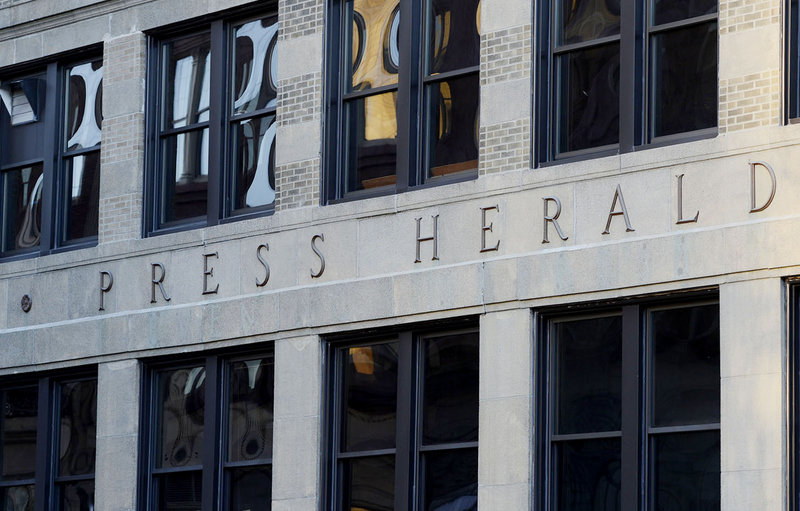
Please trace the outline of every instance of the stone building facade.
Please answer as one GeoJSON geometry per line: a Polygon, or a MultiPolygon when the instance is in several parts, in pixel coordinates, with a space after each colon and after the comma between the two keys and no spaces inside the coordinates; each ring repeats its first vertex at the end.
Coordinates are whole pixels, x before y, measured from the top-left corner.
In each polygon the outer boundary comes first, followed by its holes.
{"type": "MultiPolygon", "coordinates": [[[[797,85],[791,2],[721,0],[702,21],[716,24],[716,124],[700,136],[642,141],[629,150],[562,158],[539,154],[539,136],[552,128],[541,111],[542,63],[542,6],[528,0],[480,0],[476,166],[463,179],[358,197],[331,191],[331,142],[338,136],[330,122],[331,38],[335,1],[287,0],[0,0],[0,88],[27,94],[22,78],[41,71],[45,83],[77,62],[102,61],[102,112],[96,233],[76,244],[58,241],[58,208],[42,205],[42,242],[32,250],[7,250],[0,260],[0,388],[6,411],[0,423],[6,463],[0,484],[8,509],[52,509],[83,480],[92,480],[94,510],[201,509],[170,506],[160,489],[196,491],[181,502],[202,503],[202,509],[248,509],[231,501],[225,443],[233,363],[254,355],[274,372],[274,402],[264,409],[272,436],[271,454],[258,455],[250,466],[269,466],[271,507],[276,510],[364,509],[436,509],[437,503],[485,510],[606,509],[686,509],[797,510],[797,325],[795,279],[800,273],[800,254],[792,233],[800,230],[799,126],[788,108],[797,85]],[[173,135],[152,127],[160,114],[152,92],[161,43],[183,36],[183,30],[235,30],[237,20],[277,15],[277,39],[273,206],[253,215],[220,214],[211,221],[174,228],[153,218],[154,140],[173,135]],[[425,497],[441,490],[423,472],[434,463],[417,428],[427,419],[423,386],[427,340],[477,333],[477,364],[463,370],[475,387],[476,427],[457,448],[477,455],[477,462],[459,461],[441,473],[467,466],[468,481],[432,503],[425,497]],[[346,357],[361,376],[376,371],[378,346],[408,338],[411,368],[398,380],[393,400],[397,434],[391,448],[363,448],[363,457],[394,457],[389,497],[372,494],[388,487],[357,471],[339,434],[348,423],[346,357]],[[162,383],[174,367],[205,369],[202,445],[187,464],[158,458],[176,435],[167,431],[162,383]],[[64,388],[83,381],[96,381],[96,419],[84,418],[96,461],[70,479],[64,471],[64,388]],[[561,379],[614,378],[624,373],[604,394],[619,425],[559,434],[556,418],[562,395],[581,394],[595,418],[597,394],[561,379]],[[606,375],[587,361],[594,352],[562,353],[571,327],[598,317],[620,318],[621,358],[606,375]],[[659,365],[656,315],[672,309],[691,313],[671,333],[690,347],[659,365]],[[659,431],[656,380],[660,366],[675,380],[669,406],[682,418],[659,431]],[[706,447],[668,447],[665,452],[690,453],[681,461],[659,451],[660,434],[690,437],[693,430],[710,435],[706,447]],[[705,480],[670,506],[661,500],[669,478],[705,480]],[[598,437],[621,442],[621,457],[579,451],[598,437]],[[25,424],[8,411],[26,395],[39,403],[25,424]],[[602,467],[584,480],[573,471],[602,458],[602,467]],[[714,384],[693,383],[692,374],[709,370],[714,384]],[[166,466],[202,485],[191,489],[166,466]],[[698,453],[709,456],[711,468],[697,466],[698,453]],[[700,342],[711,352],[691,358],[700,342]]],[[[0,128],[0,153],[11,154],[8,111],[0,128]]],[[[5,180],[28,159],[0,163],[5,180]]],[[[55,148],[54,170],[74,154],[55,148]]],[[[42,107],[59,133],[52,99],[42,107]]],[[[212,115],[196,129],[225,123],[212,115]]],[[[65,497],[69,509],[90,509],[65,497]]],[[[60,98],[58,88],[39,97],[60,98]]]]}

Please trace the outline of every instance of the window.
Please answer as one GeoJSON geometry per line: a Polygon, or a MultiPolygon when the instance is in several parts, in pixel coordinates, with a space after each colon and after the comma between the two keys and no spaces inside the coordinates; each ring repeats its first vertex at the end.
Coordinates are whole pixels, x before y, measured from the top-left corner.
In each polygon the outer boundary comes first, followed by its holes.
{"type": "Polygon", "coordinates": [[[670,0],[625,0],[561,2],[551,1],[540,2],[537,113],[538,133],[536,147],[538,162],[632,151],[637,147],[717,134],[717,0],[682,2],[670,0]]]}
{"type": "Polygon", "coordinates": [[[539,383],[544,390],[539,404],[538,467],[538,498],[544,510],[572,510],[701,509],[705,511],[720,510],[720,386],[719,313],[717,303],[699,303],[650,306],[625,305],[615,309],[592,311],[582,314],[544,316],[539,347],[539,383]]]}
{"type": "Polygon", "coordinates": [[[328,200],[403,191],[427,183],[445,182],[476,176],[478,160],[480,19],[478,0],[388,0],[377,2],[365,0],[333,0],[330,6],[329,55],[326,114],[327,118],[325,195],[328,200]]]}
{"type": "Polygon", "coordinates": [[[216,224],[226,219],[270,212],[274,209],[275,193],[274,175],[277,95],[277,15],[272,14],[255,19],[231,23],[216,21],[206,29],[170,38],[152,41],[150,58],[150,112],[157,113],[149,118],[150,177],[146,232],[153,233],[216,224]]]}
{"type": "Polygon", "coordinates": [[[146,477],[141,509],[152,510],[194,509],[199,510],[262,511],[271,509],[274,355],[271,347],[262,352],[233,357],[209,356],[203,359],[177,364],[153,364],[148,373],[148,400],[142,423],[145,434],[146,477]]]}
{"type": "Polygon", "coordinates": [[[97,382],[96,378],[61,379],[46,377],[18,385],[3,385],[0,389],[2,412],[0,416],[0,458],[2,465],[0,476],[0,508],[10,511],[34,510],[34,503],[45,502],[36,508],[63,511],[90,511],[94,509],[94,488],[97,382]]]}
{"type": "Polygon", "coordinates": [[[469,331],[409,332],[332,345],[329,369],[331,390],[328,481],[330,490],[324,509],[415,510],[449,509],[455,511],[477,510],[478,424],[478,332],[469,331]]]}
{"type": "Polygon", "coordinates": [[[98,228],[102,85],[102,60],[91,60],[67,66],[51,63],[43,71],[17,76],[0,82],[0,96],[3,106],[0,110],[0,138],[3,150],[0,154],[0,253],[6,256],[22,254],[45,254],[57,249],[87,246],[96,243],[98,228]]]}

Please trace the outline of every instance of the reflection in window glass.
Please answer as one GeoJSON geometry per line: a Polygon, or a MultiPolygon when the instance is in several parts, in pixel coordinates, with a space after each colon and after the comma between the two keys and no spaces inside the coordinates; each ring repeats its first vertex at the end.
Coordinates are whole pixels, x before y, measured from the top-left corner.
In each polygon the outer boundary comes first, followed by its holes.
{"type": "Polygon", "coordinates": [[[278,23],[275,17],[252,21],[235,28],[235,38],[233,64],[234,70],[233,99],[233,111],[235,115],[248,113],[276,106],[277,96],[277,55],[276,50],[278,23]]]}
{"type": "MultiPolygon", "coordinates": [[[[38,404],[38,394],[36,386],[16,389],[11,389],[0,392],[2,400],[2,420],[0,424],[0,459],[2,463],[1,481],[33,479],[35,471],[38,404]]],[[[21,488],[14,492],[24,492],[21,488]]]]}
{"type": "Polygon", "coordinates": [[[43,169],[42,163],[6,171],[0,173],[2,196],[0,202],[2,209],[2,234],[0,251],[4,252],[13,250],[34,248],[40,244],[42,215],[43,169]]]}
{"type": "Polygon", "coordinates": [[[351,47],[352,76],[350,83],[350,90],[361,90],[381,87],[398,83],[398,74],[400,54],[399,47],[399,7],[397,2],[392,0],[353,0],[351,13],[352,21],[349,25],[353,31],[350,35],[351,47]]]}
{"type": "Polygon", "coordinates": [[[158,380],[159,401],[158,406],[159,413],[156,467],[177,467],[201,465],[203,461],[203,446],[206,372],[204,367],[201,366],[160,372],[158,380]]]}
{"type": "Polygon", "coordinates": [[[375,188],[394,184],[396,180],[397,150],[397,92],[391,92],[354,100],[347,102],[347,136],[349,143],[347,150],[348,161],[347,174],[347,189],[351,191],[375,188]]]}
{"type": "Polygon", "coordinates": [[[428,177],[437,177],[467,170],[475,170],[478,166],[478,145],[479,95],[477,75],[470,75],[465,77],[439,82],[427,87],[427,117],[429,121],[429,154],[428,177]]]}

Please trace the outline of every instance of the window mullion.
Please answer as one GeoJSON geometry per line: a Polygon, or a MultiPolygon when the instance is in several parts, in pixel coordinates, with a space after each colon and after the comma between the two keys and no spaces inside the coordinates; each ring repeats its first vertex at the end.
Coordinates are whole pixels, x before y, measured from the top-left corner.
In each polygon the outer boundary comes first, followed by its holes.
{"type": "Polygon", "coordinates": [[[620,25],[620,82],[619,151],[623,153],[632,151],[634,146],[643,144],[641,134],[644,116],[641,99],[644,67],[643,62],[643,46],[641,41],[637,40],[637,35],[642,33],[641,21],[643,8],[641,0],[623,0],[621,8],[620,25]]]}
{"type": "Polygon", "coordinates": [[[218,509],[218,498],[220,494],[218,473],[220,456],[220,419],[222,406],[220,392],[220,368],[217,357],[209,356],[206,360],[205,365],[206,375],[204,421],[205,425],[204,430],[203,450],[204,454],[202,462],[203,469],[202,474],[203,487],[202,496],[202,510],[207,511],[218,509]]]}
{"type": "Polygon", "coordinates": [[[226,99],[226,88],[228,73],[227,68],[228,56],[226,52],[227,28],[221,20],[211,24],[211,57],[209,115],[209,152],[207,222],[209,226],[218,224],[220,219],[227,209],[224,190],[226,189],[224,171],[227,167],[223,147],[226,137],[225,121],[228,111],[228,105],[226,99]]]}
{"type": "Polygon", "coordinates": [[[54,205],[55,193],[55,172],[58,167],[56,162],[58,150],[57,143],[60,138],[57,134],[58,105],[62,102],[58,102],[58,67],[57,63],[50,63],[47,68],[46,80],[47,86],[44,113],[44,144],[42,202],[40,249],[42,254],[48,253],[54,246],[54,231],[53,226],[55,219],[55,209],[54,205]]]}
{"type": "Polygon", "coordinates": [[[53,418],[52,407],[51,378],[41,378],[38,383],[37,415],[36,450],[36,461],[35,476],[36,480],[34,498],[35,502],[34,511],[45,511],[51,508],[50,503],[53,477],[52,472],[51,459],[54,452],[50,431],[53,418]]]}
{"type": "Polygon", "coordinates": [[[640,321],[639,308],[635,306],[625,306],[622,311],[623,318],[622,341],[622,375],[621,398],[622,403],[621,414],[622,437],[621,470],[621,508],[627,510],[634,510],[639,509],[639,491],[641,484],[641,478],[639,468],[639,455],[641,442],[640,433],[643,429],[640,421],[641,409],[640,384],[641,380],[640,347],[640,321]]]}
{"type": "Polygon", "coordinates": [[[395,468],[395,509],[414,509],[412,492],[414,476],[414,470],[416,454],[416,437],[412,436],[416,430],[416,402],[414,360],[414,340],[411,332],[405,332],[399,336],[398,349],[397,406],[396,441],[395,468]]]}
{"type": "Polygon", "coordinates": [[[398,130],[397,139],[396,190],[400,192],[408,189],[412,173],[416,171],[416,155],[411,153],[415,148],[414,140],[416,140],[412,121],[415,117],[416,107],[416,98],[412,97],[412,71],[414,67],[419,65],[415,49],[414,24],[414,2],[406,0],[400,0],[399,50],[400,58],[398,76],[397,123],[398,130]]]}

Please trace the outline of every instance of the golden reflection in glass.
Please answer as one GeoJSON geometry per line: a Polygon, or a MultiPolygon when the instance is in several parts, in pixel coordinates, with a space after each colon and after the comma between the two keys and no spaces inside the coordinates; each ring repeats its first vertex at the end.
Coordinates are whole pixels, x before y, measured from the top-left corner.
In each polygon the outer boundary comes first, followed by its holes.
{"type": "Polygon", "coordinates": [[[364,347],[356,347],[348,349],[357,373],[361,374],[370,375],[374,374],[374,358],[372,348],[368,346],[364,347]]]}
{"type": "Polygon", "coordinates": [[[371,0],[353,0],[352,38],[352,61],[353,67],[351,85],[353,90],[361,90],[395,84],[398,82],[399,52],[398,40],[399,12],[397,1],[371,0]]]}
{"type": "Polygon", "coordinates": [[[451,131],[451,125],[452,97],[450,87],[447,82],[441,82],[439,85],[440,90],[439,119],[439,125],[438,134],[440,140],[451,131]]]}
{"type": "Polygon", "coordinates": [[[381,94],[365,98],[365,140],[393,139],[397,137],[396,102],[396,93],[390,94],[381,94]]]}

